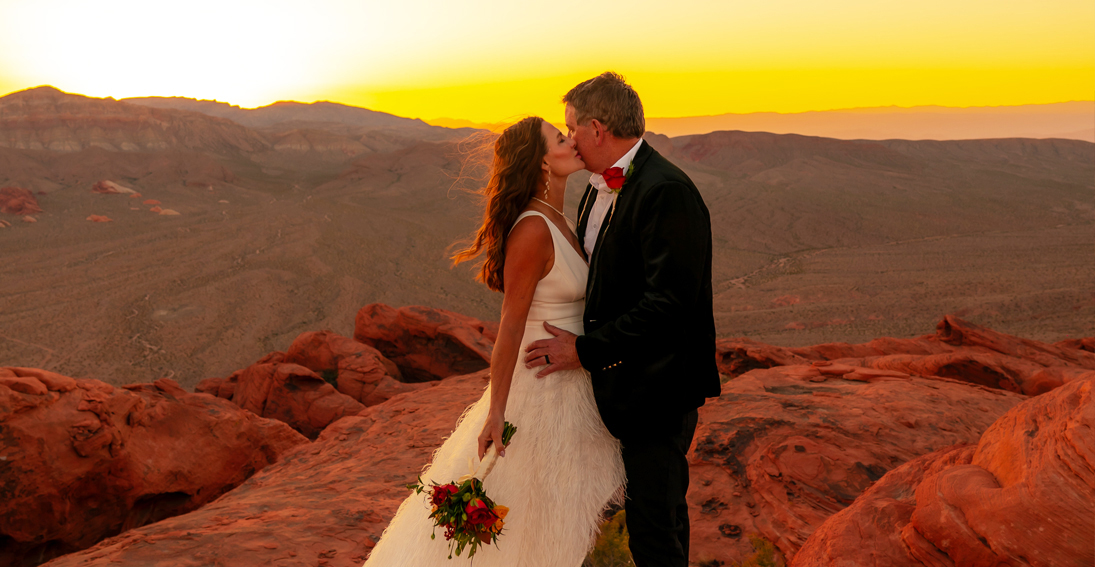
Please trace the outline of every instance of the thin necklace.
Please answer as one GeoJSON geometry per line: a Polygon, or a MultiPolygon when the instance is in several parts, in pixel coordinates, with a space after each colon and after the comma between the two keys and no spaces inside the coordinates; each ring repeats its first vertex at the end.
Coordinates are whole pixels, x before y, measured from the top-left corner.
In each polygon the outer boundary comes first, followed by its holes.
{"type": "Polygon", "coordinates": [[[532,197],[532,199],[542,203],[547,206],[558,214],[565,219],[566,218],[564,214],[560,211],[547,202],[536,197],[532,197]]]}

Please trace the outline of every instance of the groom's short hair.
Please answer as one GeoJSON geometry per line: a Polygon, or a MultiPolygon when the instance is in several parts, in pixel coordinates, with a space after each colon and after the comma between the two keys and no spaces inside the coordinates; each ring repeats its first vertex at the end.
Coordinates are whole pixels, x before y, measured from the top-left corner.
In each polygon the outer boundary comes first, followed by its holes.
{"type": "Polygon", "coordinates": [[[574,108],[578,124],[584,124],[596,118],[617,138],[641,138],[645,131],[645,120],[641,100],[633,88],[627,84],[622,76],[613,72],[607,72],[574,86],[563,98],[563,102],[574,108]]]}

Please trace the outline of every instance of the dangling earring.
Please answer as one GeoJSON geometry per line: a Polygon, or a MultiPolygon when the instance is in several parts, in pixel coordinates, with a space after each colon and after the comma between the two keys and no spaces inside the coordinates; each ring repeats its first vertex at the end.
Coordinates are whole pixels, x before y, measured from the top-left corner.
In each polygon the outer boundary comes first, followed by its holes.
{"type": "Polygon", "coordinates": [[[545,191],[544,195],[545,199],[547,199],[549,195],[550,189],[550,183],[549,179],[545,179],[545,191]]]}

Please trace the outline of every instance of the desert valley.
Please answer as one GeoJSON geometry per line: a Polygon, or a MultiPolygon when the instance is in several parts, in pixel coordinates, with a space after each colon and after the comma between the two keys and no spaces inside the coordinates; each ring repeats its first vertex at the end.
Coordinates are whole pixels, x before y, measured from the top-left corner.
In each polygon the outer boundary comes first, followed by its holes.
{"type": "MultiPolygon", "coordinates": [[[[254,110],[184,98],[97,99],[41,87],[0,97],[0,495],[0,563],[15,565],[360,565],[419,469],[485,384],[501,298],[473,280],[472,267],[450,267],[450,246],[475,230],[483,168],[475,158],[490,135],[338,104],[281,102],[254,110]]],[[[695,565],[1091,565],[1095,493],[1095,144],[1085,139],[1010,137],[944,140],[848,139],[734,130],[667,136],[652,127],[645,140],[693,177],[711,211],[714,235],[714,304],[724,396],[705,405],[691,454],[695,565]]],[[[579,173],[570,179],[566,210],[572,219],[586,179],[579,173]]],[[[1054,130],[1089,137],[1088,129],[1053,124],[1054,130]]]]}

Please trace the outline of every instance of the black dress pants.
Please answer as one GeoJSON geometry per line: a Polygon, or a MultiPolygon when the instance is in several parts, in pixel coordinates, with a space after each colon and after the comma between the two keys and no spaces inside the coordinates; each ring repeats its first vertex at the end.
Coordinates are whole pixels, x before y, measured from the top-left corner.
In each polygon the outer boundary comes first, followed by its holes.
{"type": "Polygon", "coordinates": [[[625,502],[626,522],[630,540],[630,547],[636,567],[688,567],[689,531],[688,507],[686,499],[689,477],[686,455],[697,427],[698,413],[694,410],[681,417],[679,430],[666,434],[622,440],[622,455],[627,477],[627,496],[625,502]]]}

